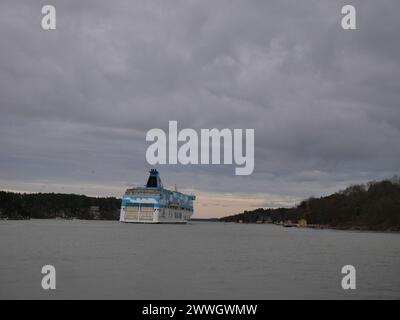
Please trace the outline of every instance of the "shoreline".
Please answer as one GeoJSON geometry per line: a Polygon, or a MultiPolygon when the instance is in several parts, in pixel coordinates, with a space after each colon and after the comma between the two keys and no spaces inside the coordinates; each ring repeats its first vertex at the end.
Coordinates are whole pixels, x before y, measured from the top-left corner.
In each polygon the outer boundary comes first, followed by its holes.
{"type": "MultiPolygon", "coordinates": [[[[220,223],[235,224],[258,225],[272,225],[284,228],[310,229],[319,230],[325,230],[348,231],[366,232],[381,233],[385,233],[400,234],[400,229],[392,230],[388,229],[384,230],[380,229],[372,229],[360,226],[338,227],[326,225],[317,225],[301,226],[297,224],[291,224],[269,223],[261,223],[245,222],[221,221],[217,219],[195,219],[188,222],[205,222],[220,223]]],[[[95,219],[88,219],[72,218],[68,219],[62,218],[41,218],[19,219],[6,219],[2,218],[4,219],[0,219],[0,222],[5,221],[39,221],[43,220],[68,221],[94,221],[115,222],[119,222],[119,220],[95,219]]]]}
{"type": "Polygon", "coordinates": [[[379,229],[372,229],[364,227],[359,226],[341,227],[337,227],[326,225],[322,225],[314,226],[316,225],[308,226],[300,226],[295,224],[287,225],[276,223],[259,223],[247,222],[219,221],[223,223],[235,224],[258,225],[273,225],[278,227],[287,228],[308,229],[321,230],[325,230],[348,231],[368,232],[381,233],[387,233],[400,234],[400,228],[395,230],[385,229],[387,230],[379,229]]]}

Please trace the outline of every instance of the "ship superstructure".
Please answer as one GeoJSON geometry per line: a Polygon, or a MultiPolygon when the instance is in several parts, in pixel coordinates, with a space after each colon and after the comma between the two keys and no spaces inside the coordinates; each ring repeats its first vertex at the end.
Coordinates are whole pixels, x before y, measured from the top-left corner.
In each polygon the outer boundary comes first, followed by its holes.
{"type": "Polygon", "coordinates": [[[122,199],[120,217],[120,221],[124,222],[143,223],[185,223],[189,220],[193,213],[193,202],[195,199],[195,195],[189,195],[176,191],[172,191],[164,188],[157,170],[151,169],[149,177],[146,186],[127,189],[122,199]]]}

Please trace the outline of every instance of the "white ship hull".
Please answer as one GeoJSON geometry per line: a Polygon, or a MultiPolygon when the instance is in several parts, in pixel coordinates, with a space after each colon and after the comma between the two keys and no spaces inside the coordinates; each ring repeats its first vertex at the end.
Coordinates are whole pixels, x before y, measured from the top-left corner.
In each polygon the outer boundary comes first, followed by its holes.
{"type": "Polygon", "coordinates": [[[120,214],[120,221],[128,223],[158,223],[183,224],[187,223],[190,219],[193,213],[187,210],[171,209],[172,208],[155,209],[152,211],[141,211],[131,207],[122,207],[120,214]]]}

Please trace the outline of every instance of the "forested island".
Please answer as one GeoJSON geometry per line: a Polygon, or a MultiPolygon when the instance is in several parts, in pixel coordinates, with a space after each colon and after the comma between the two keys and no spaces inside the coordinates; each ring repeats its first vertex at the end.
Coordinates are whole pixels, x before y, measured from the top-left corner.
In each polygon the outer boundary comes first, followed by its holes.
{"type": "Polygon", "coordinates": [[[0,191],[0,218],[12,220],[21,220],[33,218],[40,219],[50,219],[55,218],[70,219],[77,218],[75,219],[98,220],[118,220],[121,200],[113,197],[104,198],[90,197],[82,195],[49,193],[23,194],[0,191]]]}
{"type": "Polygon", "coordinates": [[[400,231],[400,180],[397,176],[392,179],[378,182],[371,182],[364,185],[355,185],[343,190],[329,196],[318,198],[310,198],[303,201],[295,207],[291,208],[267,209],[261,208],[222,218],[219,220],[225,222],[250,223],[271,223],[287,225],[309,226],[314,227],[324,227],[342,229],[352,229],[386,231],[400,231]]]}
{"type": "MultiPolygon", "coordinates": [[[[391,179],[378,182],[371,182],[364,185],[355,185],[326,197],[306,199],[293,208],[285,208],[271,209],[261,208],[218,219],[223,222],[252,223],[271,223],[287,225],[295,225],[313,227],[323,227],[343,229],[353,229],[385,231],[400,231],[400,178],[395,177],[391,179]]],[[[71,194],[46,193],[24,194],[0,191],[0,219],[18,220],[31,219],[52,219],[56,218],[67,219],[104,220],[119,220],[120,199],[112,197],[102,198],[71,194]]]]}

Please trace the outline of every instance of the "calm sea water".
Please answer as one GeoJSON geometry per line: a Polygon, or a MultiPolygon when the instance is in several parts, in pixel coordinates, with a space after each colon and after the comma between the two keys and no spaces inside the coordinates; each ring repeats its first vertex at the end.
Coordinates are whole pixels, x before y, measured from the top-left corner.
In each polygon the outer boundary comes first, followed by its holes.
{"type": "Polygon", "coordinates": [[[251,225],[197,222],[186,225],[140,225],[115,222],[84,221],[32,220],[28,221],[0,221],[0,299],[28,298],[47,299],[73,298],[78,299],[92,298],[97,299],[115,298],[128,299],[242,299],[313,298],[328,299],[355,298],[400,299],[400,234],[283,228],[271,225],[251,225]],[[41,287],[41,267],[47,264],[55,265],[57,273],[57,290],[45,292],[41,287]],[[348,264],[355,265],[357,272],[357,289],[353,291],[341,289],[341,267],[348,264]]]}

